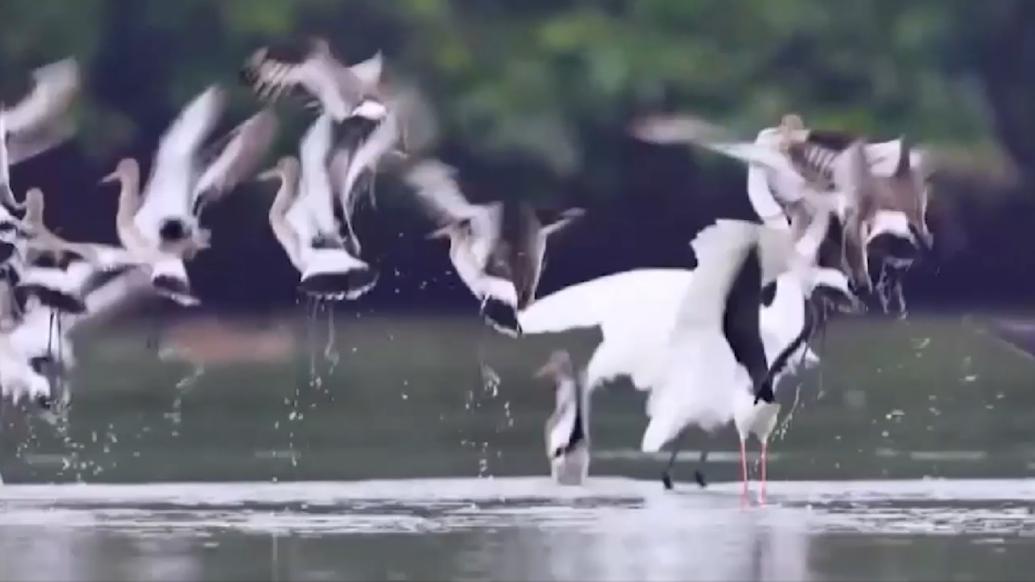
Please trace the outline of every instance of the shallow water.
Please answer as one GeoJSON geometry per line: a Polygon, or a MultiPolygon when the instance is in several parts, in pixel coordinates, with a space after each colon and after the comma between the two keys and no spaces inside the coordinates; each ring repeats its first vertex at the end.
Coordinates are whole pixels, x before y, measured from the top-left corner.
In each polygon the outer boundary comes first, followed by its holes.
{"type": "Polygon", "coordinates": [[[332,361],[324,360],[325,340],[299,330],[296,354],[238,363],[159,361],[132,329],[79,340],[69,416],[57,420],[10,407],[0,410],[0,471],[8,484],[0,488],[0,580],[207,579],[768,579],[1028,579],[1035,566],[1034,482],[1025,480],[1035,468],[1030,426],[1035,425],[1035,393],[1030,388],[1032,364],[991,340],[970,319],[922,319],[900,322],[862,322],[834,327],[824,349],[825,367],[779,389],[787,411],[798,393],[793,419],[771,448],[769,505],[740,507],[735,439],[727,430],[707,439],[693,434],[677,468],[677,491],[665,493],[657,479],[665,455],[645,456],[636,450],[644,425],[642,395],[620,385],[594,395],[591,482],[579,489],[549,484],[541,430],[552,405],[551,388],[530,375],[559,344],[584,360],[593,344],[592,334],[517,341],[484,332],[475,322],[358,318],[339,314],[332,361]],[[700,446],[712,448],[708,489],[699,490],[689,477],[700,446]]]}
{"type": "Polygon", "coordinates": [[[354,482],[12,486],[1,489],[0,579],[226,579],[259,578],[303,580],[332,579],[646,579],[655,580],[926,579],[1027,578],[1035,562],[1034,484],[1026,481],[968,481],[772,482],[768,505],[742,507],[736,484],[664,493],[658,483],[600,476],[582,487],[562,488],[540,478],[398,480],[354,482]]]}

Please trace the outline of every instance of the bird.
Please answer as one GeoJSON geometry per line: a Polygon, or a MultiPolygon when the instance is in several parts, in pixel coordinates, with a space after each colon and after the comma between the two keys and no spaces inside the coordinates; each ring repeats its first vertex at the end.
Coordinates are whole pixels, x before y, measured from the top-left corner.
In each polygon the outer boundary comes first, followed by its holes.
{"type": "Polygon", "coordinates": [[[51,395],[51,384],[49,379],[31,365],[31,355],[22,350],[12,337],[12,333],[20,323],[21,315],[13,299],[13,288],[7,280],[0,280],[0,308],[4,309],[0,316],[3,326],[0,330],[0,397],[17,405],[24,399],[41,404],[48,403],[51,395]]]}
{"type": "MultiPolygon", "coordinates": [[[[153,294],[146,271],[139,266],[119,272],[106,279],[84,277],[73,292],[83,299],[84,309],[76,313],[63,315],[34,297],[28,299],[22,309],[12,313],[9,301],[4,303],[9,322],[2,336],[0,351],[6,351],[6,361],[0,361],[0,383],[3,382],[4,369],[7,365],[16,379],[11,387],[13,400],[18,400],[24,394],[43,408],[53,408],[56,400],[52,391],[56,380],[67,374],[76,365],[71,333],[81,327],[87,327],[109,319],[136,301],[153,294]]],[[[70,393],[63,391],[60,401],[66,403],[70,393]]],[[[5,288],[0,282],[0,290],[5,288]]]]}
{"type": "Polygon", "coordinates": [[[415,95],[403,93],[386,101],[388,108],[386,113],[378,122],[358,121],[354,124],[365,126],[352,137],[338,140],[331,148],[329,173],[332,186],[336,193],[336,209],[340,211],[345,235],[353,241],[357,255],[361,252],[361,246],[353,224],[357,205],[363,193],[368,193],[373,204],[373,180],[383,164],[392,169],[407,161],[408,157],[400,148],[405,126],[413,126],[420,112],[416,110],[415,95]]]}
{"type": "Polygon", "coordinates": [[[117,237],[121,246],[128,254],[133,262],[146,267],[150,274],[152,286],[165,297],[183,306],[193,306],[199,304],[199,300],[192,294],[184,260],[171,252],[161,250],[142,233],[135,222],[135,217],[140,206],[140,171],[138,163],[133,158],[125,158],[118,163],[114,171],[100,180],[102,184],[119,183],[120,189],[115,221],[117,237]]]}
{"type": "MultiPolygon", "coordinates": [[[[846,276],[839,270],[814,266],[814,258],[825,229],[824,219],[814,220],[796,242],[788,230],[778,230],[747,221],[721,219],[701,231],[691,243],[698,265],[692,270],[645,269],[610,275],[558,291],[540,299],[518,314],[525,334],[556,332],[579,327],[600,327],[604,337],[586,368],[587,390],[618,376],[628,376],[638,389],[649,390],[648,413],[651,419],[640,447],[646,452],[656,451],[683,432],[687,425],[697,425],[709,433],[733,420],[740,437],[745,499],[747,486],[744,444],[750,434],[757,434],[764,447],[779,408],[772,393],[774,376],[783,371],[770,368],[775,361],[789,362],[787,355],[767,353],[767,333],[760,326],[780,321],[762,317],[762,289],[785,272],[801,285],[800,298],[807,298],[814,290],[825,287],[851,297],[846,276]]],[[[774,332],[797,351],[803,349],[796,336],[808,333],[804,323],[795,330],[774,332]]]]}
{"type": "Polygon", "coordinates": [[[128,267],[133,264],[132,257],[123,249],[115,246],[96,243],[70,242],[54,234],[46,225],[44,219],[45,202],[42,189],[32,188],[26,193],[22,221],[27,233],[25,263],[14,291],[19,302],[24,304],[28,295],[34,295],[47,306],[64,313],[80,313],[86,308],[77,291],[86,277],[101,276],[105,273],[128,267]]]}
{"type": "Polygon", "coordinates": [[[332,120],[326,115],[321,115],[312,125],[303,138],[300,150],[301,161],[292,157],[283,157],[274,168],[260,174],[259,180],[279,179],[280,186],[269,212],[269,221],[275,236],[300,276],[300,287],[306,294],[329,299],[356,299],[373,287],[377,280],[377,272],[367,263],[353,254],[358,250],[354,238],[342,236],[343,226],[337,222],[334,211],[335,200],[328,161],[332,120]]]}
{"type": "Polygon", "coordinates": [[[128,158],[120,161],[113,173],[102,179],[102,183],[120,182],[121,190],[116,222],[120,241],[135,262],[150,265],[153,285],[175,301],[188,305],[196,304],[184,263],[209,245],[210,232],[200,226],[200,217],[206,207],[222,198],[252,174],[269,148],[276,132],[277,122],[272,113],[264,110],[252,116],[224,137],[202,151],[203,143],[223,108],[225,99],[223,90],[213,84],[194,98],[184,109],[161,138],[144,192],[140,195],[140,170],[136,161],[128,158]]]}
{"type": "Polygon", "coordinates": [[[589,401],[587,391],[577,375],[569,353],[559,349],[552,354],[547,362],[536,374],[536,378],[549,378],[555,382],[556,402],[554,411],[545,424],[546,455],[551,465],[551,477],[560,485],[581,485],[587,477],[590,460],[589,421],[589,401]]]}
{"type": "Polygon", "coordinates": [[[209,245],[209,232],[200,227],[200,216],[205,207],[221,199],[256,170],[276,134],[277,122],[272,112],[264,110],[252,116],[221,139],[205,147],[205,142],[225,106],[225,90],[213,84],[200,93],[185,107],[163,135],[160,140],[139,208],[134,216],[136,227],[147,243],[160,251],[188,259],[209,245]]]}
{"type": "Polygon", "coordinates": [[[68,115],[70,107],[80,88],[79,68],[76,59],[67,58],[38,68],[33,73],[34,86],[27,96],[11,108],[0,107],[0,202],[9,210],[20,208],[11,189],[9,167],[57,146],[72,135],[74,127],[68,115]]]}
{"type": "Polygon", "coordinates": [[[318,108],[338,123],[350,118],[360,118],[378,122],[386,116],[387,109],[380,95],[380,88],[383,65],[383,55],[380,51],[365,60],[350,66],[344,65],[333,56],[329,42],[322,37],[311,37],[300,52],[297,46],[258,48],[247,60],[241,71],[242,81],[248,85],[262,98],[273,101],[286,92],[298,90],[306,93],[318,108]]]}
{"type": "Polygon", "coordinates": [[[925,151],[913,149],[905,138],[883,142],[871,142],[862,136],[806,129],[799,116],[791,114],[784,117],[779,127],[762,129],[754,142],[740,141],[721,128],[691,115],[655,115],[642,118],[633,123],[632,133],[639,138],[654,143],[690,143],[700,145],[748,164],[748,196],[760,217],[773,221],[782,222],[788,206],[801,203],[833,209],[844,227],[845,259],[850,265],[853,284],[868,291],[873,288],[867,250],[869,243],[883,234],[898,236],[926,252],[934,243],[925,221],[928,171],[925,151]]]}
{"type": "Polygon", "coordinates": [[[404,179],[413,189],[420,204],[439,225],[428,238],[446,238],[450,241],[449,256],[460,278],[481,304],[481,314],[491,326],[503,333],[515,336],[521,333],[517,312],[533,302],[543,266],[547,242],[550,236],[562,230],[585,213],[581,208],[570,208],[561,212],[554,221],[544,222],[532,206],[524,202],[510,203],[498,201],[481,204],[470,202],[457,184],[455,169],[437,160],[428,158],[421,160],[408,169],[404,179]]]}

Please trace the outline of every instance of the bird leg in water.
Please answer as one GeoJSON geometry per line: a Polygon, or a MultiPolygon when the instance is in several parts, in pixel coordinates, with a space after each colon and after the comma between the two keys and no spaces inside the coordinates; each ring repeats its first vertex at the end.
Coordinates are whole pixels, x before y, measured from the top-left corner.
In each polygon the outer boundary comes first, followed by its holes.
{"type": "Polygon", "coordinates": [[[768,440],[763,440],[761,444],[760,482],[759,499],[759,504],[764,506],[766,498],[767,468],[767,454],[768,440]]]}
{"type": "Polygon", "coordinates": [[[707,460],[709,452],[707,446],[702,446],[698,462],[698,465],[694,472],[695,480],[701,488],[705,488],[707,484],[705,477],[704,470],[707,460]]]}
{"type": "Polygon", "coordinates": [[[741,499],[742,505],[747,505],[749,492],[748,487],[748,474],[745,444],[745,439],[741,438],[740,441],[740,459],[742,483],[742,492],[741,499]]]}
{"type": "MultiPolygon", "coordinates": [[[[681,447],[685,431],[679,433],[679,435],[673,447],[670,458],[662,475],[662,482],[666,490],[673,490],[673,483],[672,474],[675,462],[681,447]]],[[[702,488],[706,487],[707,483],[705,477],[704,470],[709,452],[706,446],[703,446],[698,461],[698,465],[694,472],[695,481],[702,488]]]]}
{"type": "Polygon", "coordinates": [[[663,485],[666,490],[673,490],[672,471],[686,430],[680,432],[673,446],[670,458],[662,474],[662,481],[663,485]]]}

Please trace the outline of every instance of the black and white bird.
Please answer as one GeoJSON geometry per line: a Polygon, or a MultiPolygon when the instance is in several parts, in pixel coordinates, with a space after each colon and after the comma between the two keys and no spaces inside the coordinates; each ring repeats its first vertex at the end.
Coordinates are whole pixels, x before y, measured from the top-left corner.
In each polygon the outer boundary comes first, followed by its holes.
{"type": "Polygon", "coordinates": [[[313,103],[338,124],[353,117],[380,122],[388,113],[381,92],[381,79],[383,67],[383,58],[380,52],[365,60],[350,66],[345,65],[335,58],[326,39],[317,37],[310,39],[300,51],[298,46],[264,47],[254,52],[246,62],[241,72],[242,79],[263,99],[276,100],[283,94],[297,91],[304,92],[313,103]]]}
{"type": "Polygon", "coordinates": [[[39,68],[33,72],[34,86],[27,96],[11,108],[0,107],[0,201],[8,210],[20,207],[11,189],[9,167],[58,145],[72,135],[74,127],[68,113],[72,103],[80,88],[79,68],[75,59],[64,59],[39,68]]]}
{"type": "Polygon", "coordinates": [[[133,258],[125,249],[115,246],[96,243],[70,242],[52,232],[44,220],[45,205],[43,192],[38,188],[31,188],[26,194],[22,222],[27,232],[24,266],[19,270],[19,277],[15,287],[15,294],[20,304],[24,304],[30,296],[60,313],[80,313],[86,309],[79,291],[88,277],[101,277],[134,264],[133,258]]]}
{"type": "Polygon", "coordinates": [[[536,377],[551,379],[555,384],[555,408],[545,425],[546,454],[551,466],[551,476],[560,485],[581,485],[587,477],[590,460],[589,417],[589,403],[588,392],[578,376],[568,352],[561,350],[553,353],[546,364],[537,372],[536,377]]]}
{"type": "Polygon", "coordinates": [[[205,142],[224,107],[225,98],[221,88],[211,86],[191,101],[161,138],[140,203],[139,168],[131,161],[124,160],[106,181],[120,181],[122,185],[118,221],[120,241],[138,260],[151,266],[154,285],[174,297],[187,298],[192,293],[182,259],[189,259],[209,245],[210,232],[200,226],[200,218],[204,209],[227,194],[254,172],[271,144],[276,131],[276,119],[269,110],[255,114],[222,139],[205,148],[205,142]],[[132,211],[132,222],[125,220],[132,211]]]}
{"type": "Polygon", "coordinates": [[[656,143],[691,143],[703,146],[748,164],[748,195],[757,213],[770,224],[781,222],[792,207],[806,204],[815,209],[831,209],[843,227],[845,255],[855,287],[868,290],[873,288],[868,250],[873,242],[893,237],[920,251],[928,251],[934,242],[926,223],[928,171],[924,152],[910,147],[905,138],[883,142],[871,142],[861,136],[806,129],[798,116],[788,115],[779,127],[762,129],[754,142],[738,141],[716,126],[692,116],[659,116],[646,117],[634,124],[633,133],[642,139],[656,143]]]}
{"type": "Polygon", "coordinates": [[[481,204],[470,202],[458,186],[455,169],[441,162],[426,158],[409,169],[405,179],[414,190],[417,199],[440,227],[429,236],[433,238],[447,238],[450,243],[449,255],[452,263],[462,281],[480,302],[483,317],[499,331],[514,335],[522,333],[516,313],[533,302],[542,270],[548,239],[584,213],[581,209],[573,208],[563,211],[552,221],[544,222],[530,204],[498,201],[481,204]]]}
{"type": "Polygon", "coordinates": [[[276,237],[300,275],[300,286],[306,294],[329,299],[356,299],[373,287],[377,280],[377,271],[357,256],[360,250],[357,239],[350,235],[349,228],[334,210],[340,198],[336,197],[330,162],[332,147],[332,121],[328,115],[321,115],[311,126],[303,138],[300,149],[301,162],[291,157],[282,158],[275,168],[260,174],[261,179],[280,179],[280,186],[269,213],[270,224],[276,237]]]}
{"type": "Polygon", "coordinates": [[[0,383],[4,382],[4,372],[8,367],[15,380],[11,386],[4,386],[5,391],[15,402],[25,396],[47,409],[58,403],[56,396],[65,404],[70,396],[66,390],[59,395],[54,394],[55,381],[61,379],[74,367],[76,362],[71,334],[76,330],[108,319],[138,299],[153,295],[146,269],[136,267],[118,273],[106,278],[84,275],[72,292],[83,300],[84,310],[73,314],[64,314],[31,296],[21,308],[16,309],[5,302],[9,320],[2,335],[3,349],[6,353],[0,363],[0,383]]]}
{"type": "Polygon", "coordinates": [[[211,86],[194,98],[173,122],[159,142],[147,183],[143,190],[142,201],[134,220],[141,234],[159,250],[189,258],[208,245],[209,233],[200,226],[200,216],[205,207],[226,195],[255,171],[272,142],[276,131],[276,119],[270,111],[263,111],[252,116],[222,139],[205,147],[205,143],[225,106],[225,93],[219,86],[211,86]]]}
{"type": "Polygon", "coordinates": [[[620,376],[629,377],[637,388],[650,391],[648,406],[649,423],[641,447],[646,452],[656,452],[692,425],[711,432],[733,420],[740,437],[745,494],[747,486],[744,442],[754,433],[765,447],[779,409],[773,393],[776,375],[786,370],[772,367],[777,361],[787,365],[806,349],[803,340],[810,332],[803,300],[822,287],[851,297],[846,276],[836,269],[815,266],[815,258],[829,222],[819,214],[796,241],[788,229],[779,230],[746,221],[720,220],[700,232],[691,243],[698,265],[692,270],[647,269],[616,274],[570,287],[540,299],[518,314],[523,329],[527,334],[558,332],[581,327],[600,327],[604,338],[587,365],[586,382],[589,389],[620,376]],[[779,294],[781,311],[786,300],[799,317],[764,317],[763,286],[797,284],[797,292],[779,294]]]}

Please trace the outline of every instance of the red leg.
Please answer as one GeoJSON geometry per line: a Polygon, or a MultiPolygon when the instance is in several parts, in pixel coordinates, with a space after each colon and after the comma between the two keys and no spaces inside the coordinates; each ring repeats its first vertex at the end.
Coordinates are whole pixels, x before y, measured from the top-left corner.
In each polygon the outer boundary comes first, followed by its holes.
{"type": "Polygon", "coordinates": [[[761,444],[761,455],[760,484],[759,503],[764,506],[766,497],[767,469],[767,441],[763,441],[761,444]]]}
{"type": "Polygon", "coordinates": [[[748,505],[748,478],[746,454],[745,446],[745,442],[742,438],[740,441],[740,457],[741,465],[742,487],[742,495],[741,497],[742,505],[748,505]]]}

